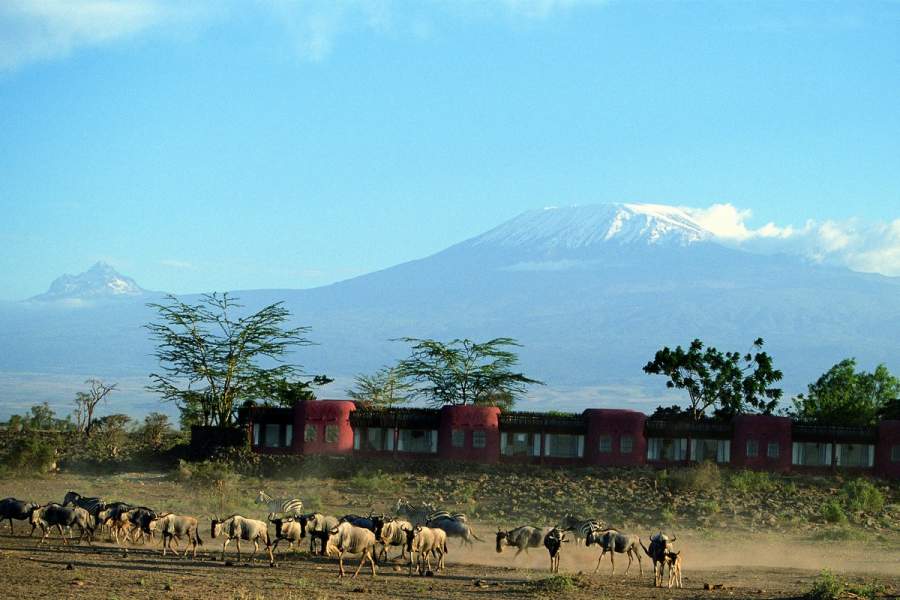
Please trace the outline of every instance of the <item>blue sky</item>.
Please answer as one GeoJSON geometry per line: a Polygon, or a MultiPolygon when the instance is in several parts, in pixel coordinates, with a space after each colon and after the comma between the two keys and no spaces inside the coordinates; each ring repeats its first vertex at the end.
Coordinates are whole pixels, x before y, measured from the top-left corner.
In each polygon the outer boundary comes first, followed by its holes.
{"type": "Polygon", "coordinates": [[[185,3],[165,0],[33,2],[7,0],[0,9],[0,299],[15,300],[42,292],[53,278],[105,259],[147,288],[178,292],[316,286],[427,255],[535,207],[606,202],[650,202],[695,207],[712,228],[741,243],[791,239],[804,253],[832,253],[850,267],[900,276],[900,2],[598,2],[577,0],[248,2],[185,3]]]}

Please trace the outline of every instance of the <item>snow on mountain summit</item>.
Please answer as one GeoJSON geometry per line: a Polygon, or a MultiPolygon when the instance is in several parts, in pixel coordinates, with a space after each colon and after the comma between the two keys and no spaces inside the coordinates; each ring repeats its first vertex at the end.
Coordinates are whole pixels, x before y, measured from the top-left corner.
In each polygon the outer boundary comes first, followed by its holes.
{"type": "Polygon", "coordinates": [[[46,293],[30,298],[35,301],[76,301],[125,297],[134,297],[143,295],[145,291],[131,278],[120,274],[111,266],[102,262],[97,262],[88,270],[77,275],[66,274],[54,280],[46,293]]]}
{"type": "Polygon", "coordinates": [[[560,208],[552,207],[526,212],[470,241],[472,246],[497,245],[510,248],[517,247],[528,247],[537,250],[579,249],[604,243],[662,245],[673,244],[683,246],[711,239],[713,235],[696,222],[682,209],[670,206],[651,204],[603,204],[560,208]]]}

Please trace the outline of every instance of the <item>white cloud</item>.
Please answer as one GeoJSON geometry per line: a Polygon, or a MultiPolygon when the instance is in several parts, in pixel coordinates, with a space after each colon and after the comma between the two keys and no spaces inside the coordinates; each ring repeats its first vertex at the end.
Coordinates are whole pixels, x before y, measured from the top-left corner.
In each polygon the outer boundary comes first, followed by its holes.
{"type": "Polygon", "coordinates": [[[794,234],[794,229],[790,226],[782,228],[770,222],[759,228],[754,230],[747,227],[745,221],[752,217],[752,211],[748,209],[739,209],[730,204],[715,204],[708,208],[703,209],[686,207],[682,207],[696,222],[719,238],[741,242],[755,238],[787,238],[794,234]]]}
{"type": "Polygon", "coordinates": [[[709,231],[722,243],[758,252],[769,253],[780,252],[797,255],[818,263],[845,266],[854,270],[900,277],[900,218],[888,223],[864,223],[856,219],[844,221],[827,220],[820,222],[808,220],[801,226],[786,225],[780,226],[770,222],[758,228],[752,228],[746,224],[753,217],[750,209],[741,209],[727,203],[713,205],[707,208],[682,207],[696,222],[709,231]]]}
{"type": "Polygon", "coordinates": [[[81,48],[107,45],[176,23],[207,23],[215,16],[235,20],[245,18],[250,10],[270,16],[284,31],[300,59],[316,62],[328,57],[341,36],[363,31],[386,35],[399,32],[417,39],[428,39],[444,18],[466,19],[470,18],[501,19],[505,16],[536,21],[579,7],[604,4],[605,0],[429,0],[413,4],[390,0],[258,0],[254,3],[237,3],[230,0],[196,0],[189,2],[178,0],[0,0],[0,71],[12,71],[34,63],[63,58],[81,48]]]}
{"type": "Polygon", "coordinates": [[[166,5],[156,0],[4,0],[0,5],[0,70],[14,70],[31,63],[64,57],[78,47],[104,45],[136,34],[162,23],[171,13],[166,5]]]}

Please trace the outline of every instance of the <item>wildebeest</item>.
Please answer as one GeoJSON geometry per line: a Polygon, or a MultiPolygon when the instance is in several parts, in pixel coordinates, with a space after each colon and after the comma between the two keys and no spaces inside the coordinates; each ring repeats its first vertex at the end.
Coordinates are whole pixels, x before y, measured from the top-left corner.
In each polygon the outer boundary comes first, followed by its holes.
{"type": "Polygon", "coordinates": [[[671,589],[674,583],[676,587],[681,588],[683,587],[682,578],[682,557],[680,551],[676,552],[667,551],[664,556],[664,563],[669,566],[668,588],[671,589]]]}
{"type": "MultiPolygon", "coordinates": [[[[11,535],[14,535],[13,520],[30,520],[31,513],[39,506],[32,502],[26,502],[11,497],[0,500],[0,526],[4,520],[9,520],[10,530],[11,535]]],[[[33,534],[35,527],[33,523],[29,537],[33,534]]]]}
{"type": "Polygon", "coordinates": [[[524,551],[527,553],[527,549],[539,547],[543,544],[544,538],[553,528],[540,528],[525,525],[518,527],[508,531],[503,531],[498,528],[496,536],[496,552],[501,553],[504,545],[507,545],[518,548],[514,558],[515,558],[524,551]]]}
{"type": "Polygon", "coordinates": [[[258,504],[266,505],[269,513],[281,514],[291,517],[297,517],[301,515],[303,510],[303,502],[298,498],[274,498],[260,490],[257,495],[254,502],[258,504]]]}
{"type": "Polygon", "coordinates": [[[69,491],[65,495],[62,506],[67,506],[72,505],[80,507],[86,510],[97,520],[99,514],[106,506],[101,497],[85,497],[74,491],[69,491]]]}
{"type": "MultiPolygon", "coordinates": [[[[163,547],[163,556],[165,556],[167,548],[178,556],[177,545],[182,536],[187,536],[193,552],[192,558],[196,558],[197,545],[202,545],[202,541],[199,535],[199,524],[196,518],[189,516],[181,516],[170,513],[165,513],[152,520],[148,523],[148,529],[161,532],[163,547]],[[176,547],[172,547],[173,539],[176,547]]],[[[188,549],[184,548],[183,557],[187,556],[188,549]]]]}
{"type": "Polygon", "coordinates": [[[37,507],[32,511],[30,519],[32,526],[37,526],[41,528],[43,534],[39,544],[45,541],[53,526],[57,527],[65,545],[69,544],[63,528],[78,527],[80,531],[79,543],[86,537],[90,546],[94,527],[94,518],[85,509],[75,506],[64,506],[54,503],[48,505],[37,507]]]}
{"type": "Polygon", "coordinates": [[[447,553],[447,535],[445,530],[418,525],[412,531],[409,549],[410,553],[410,576],[412,572],[413,565],[415,561],[417,573],[424,573],[431,570],[430,556],[434,555],[438,561],[437,568],[442,571],[444,567],[444,557],[447,553]],[[414,558],[417,553],[417,559],[414,558]]]}
{"type": "Polygon", "coordinates": [[[608,552],[610,553],[613,576],[615,572],[614,553],[626,553],[630,562],[625,572],[626,576],[634,556],[638,559],[641,575],[643,575],[640,538],[635,535],[621,533],[612,529],[590,531],[585,539],[586,547],[597,543],[602,549],[594,574],[598,571],[603,557],[608,552]]]}
{"type": "Polygon", "coordinates": [[[459,519],[452,517],[441,517],[427,522],[428,527],[441,529],[446,533],[447,537],[459,537],[462,544],[473,546],[472,540],[484,541],[478,537],[464,519],[459,519]]]}
{"type": "Polygon", "coordinates": [[[305,535],[302,524],[291,517],[277,517],[273,514],[269,514],[268,519],[275,527],[275,541],[273,545],[273,554],[281,540],[285,540],[289,542],[289,550],[293,548],[295,541],[299,547],[300,541],[305,535]]]}
{"type": "Polygon", "coordinates": [[[301,526],[301,531],[310,536],[310,554],[314,553],[316,540],[321,542],[320,553],[323,557],[326,553],[326,548],[330,531],[338,525],[339,521],[336,517],[323,515],[320,513],[310,513],[312,514],[302,515],[297,519],[301,526]]]}
{"type": "Polygon", "coordinates": [[[550,558],[550,567],[551,573],[559,573],[559,564],[561,556],[562,543],[569,541],[565,537],[565,533],[557,527],[553,527],[544,537],[543,544],[548,550],[550,558]]]}
{"type": "Polygon", "coordinates": [[[107,504],[105,509],[98,514],[97,522],[99,526],[104,526],[108,528],[110,533],[110,538],[115,540],[118,545],[119,542],[119,533],[124,531],[126,535],[131,528],[131,523],[126,519],[121,516],[136,507],[123,502],[116,502],[107,504]]]}
{"type": "MultiPolygon", "coordinates": [[[[127,528],[130,532],[131,542],[136,544],[139,533],[142,544],[145,540],[145,535],[152,535],[149,524],[157,518],[157,514],[154,510],[147,507],[135,507],[119,513],[119,521],[123,528],[127,528]]],[[[126,542],[128,539],[128,535],[126,535],[126,542]]]]}
{"type": "Polygon", "coordinates": [[[641,546],[646,554],[650,557],[653,565],[654,579],[654,585],[661,588],[665,565],[666,553],[671,550],[671,545],[676,539],[673,535],[672,539],[660,532],[650,537],[650,544],[647,548],[640,541],[641,546]]]}
{"type": "Polygon", "coordinates": [[[226,538],[223,544],[222,553],[222,561],[225,561],[225,551],[229,542],[234,538],[237,548],[239,562],[241,558],[240,544],[241,540],[254,542],[254,551],[248,560],[251,560],[258,550],[260,541],[264,542],[270,559],[270,566],[275,564],[272,548],[271,538],[268,533],[268,526],[264,522],[245,518],[239,515],[233,515],[221,520],[214,517],[211,521],[211,536],[213,540],[223,534],[226,538]]]}
{"type": "Polygon", "coordinates": [[[412,524],[408,521],[400,519],[386,519],[382,527],[378,541],[383,544],[383,549],[384,559],[387,560],[387,548],[390,546],[400,546],[401,550],[400,559],[405,559],[407,543],[407,532],[413,529],[412,524]]]}
{"type": "Polygon", "coordinates": [[[329,546],[335,549],[339,557],[339,577],[344,577],[343,558],[345,553],[361,555],[361,561],[353,577],[358,575],[366,559],[370,561],[373,577],[377,574],[374,560],[375,544],[375,535],[371,530],[353,525],[349,522],[345,521],[330,531],[329,546]]]}

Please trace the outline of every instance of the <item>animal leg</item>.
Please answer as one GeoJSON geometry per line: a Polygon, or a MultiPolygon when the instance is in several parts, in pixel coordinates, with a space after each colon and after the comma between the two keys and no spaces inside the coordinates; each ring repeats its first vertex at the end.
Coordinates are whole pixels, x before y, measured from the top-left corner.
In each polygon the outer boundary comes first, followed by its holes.
{"type": "Polygon", "coordinates": [[[226,548],[230,540],[229,538],[226,538],[223,544],[222,551],[222,560],[224,563],[225,559],[225,554],[226,548]]]}
{"type": "Polygon", "coordinates": [[[641,578],[643,576],[642,559],[641,555],[635,549],[634,553],[637,558],[639,565],[639,570],[641,578]]]}
{"type": "Polygon", "coordinates": [[[612,568],[612,573],[611,573],[614,577],[615,573],[615,562],[614,558],[615,552],[613,549],[610,553],[612,568]]]}
{"type": "Polygon", "coordinates": [[[629,550],[626,554],[626,555],[628,559],[628,564],[625,571],[624,576],[627,576],[629,570],[633,560],[631,551],[629,550]]]}
{"type": "Polygon", "coordinates": [[[596,567],[594,573],[596,574],[599,570],[602,559],[606,552],[605,548],[604,550],[602,550],[596,567]]]}
{"type": "MultiPolygon", "coordinates": [[[[10,535],[13,536],[14,534],[13,521],[14,520],[10,518],[9,520],[10,530],[10,535]]],[[[0,520],[0,524],[2,524],[2,520],[0,520]]]]}
{"type": "Polygon", "coordinates": [[[339,555],[339,578],[343,578],[345,574],[344,572],[343,561],[343,551],[341,551],[339,555]]]}
{"type": "Polygon", "coordinates": [[[517,551],[515,555],[514,554],[514,559],[518,557],[525,549],[521,547],[517,547],[517,551]]]}

